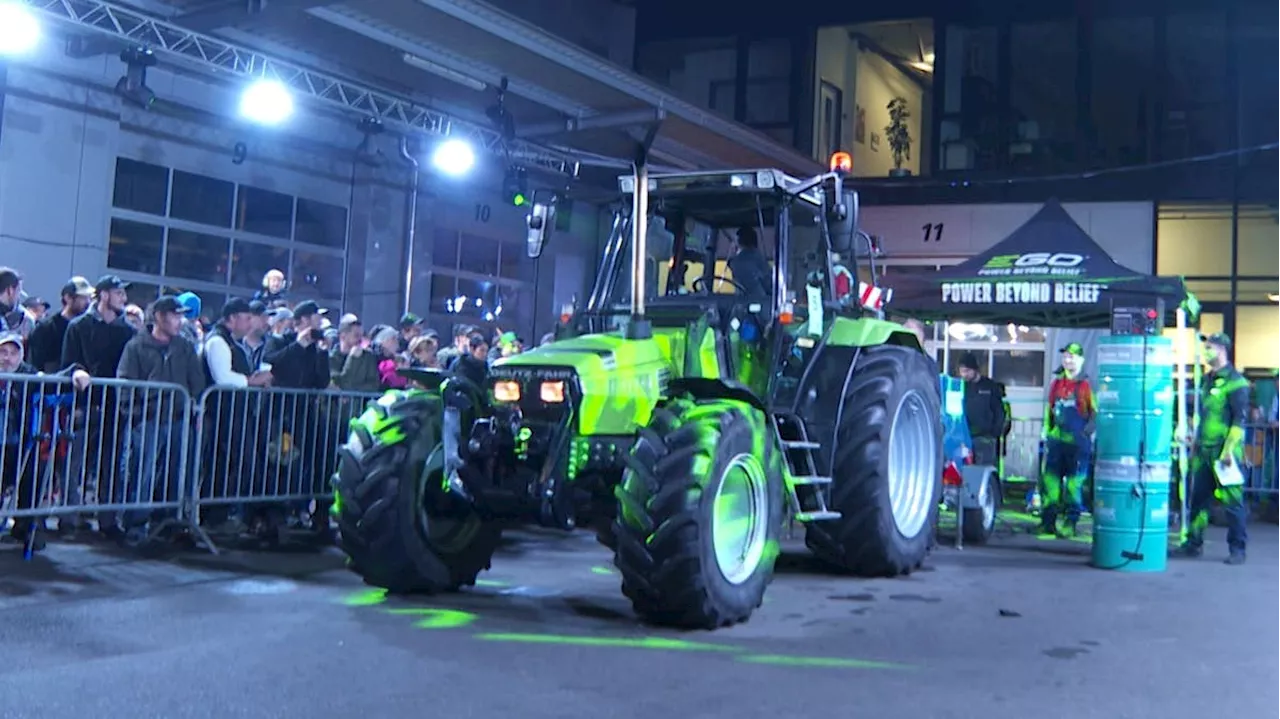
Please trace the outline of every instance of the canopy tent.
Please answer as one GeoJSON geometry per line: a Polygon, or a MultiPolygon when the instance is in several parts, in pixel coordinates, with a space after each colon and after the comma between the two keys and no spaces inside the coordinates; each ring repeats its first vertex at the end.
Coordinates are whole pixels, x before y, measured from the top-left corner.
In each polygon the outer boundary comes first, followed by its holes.
{"type": "Polygon", "coordinates": [[[1051,200],[1023,225],[986,252],[934,274],[886,276],[883,283],[893,290],[889,311],[925,320],[961,320],[988,323],[1012,323],[1045,327],[1108,327],[1113,298],[1143,303],[1163,298],[1169,318],[1189,296],[1181,279],[1150,276],[1125,268],[1114,261],[1069,215],[1059,203],[1051,200]]]}

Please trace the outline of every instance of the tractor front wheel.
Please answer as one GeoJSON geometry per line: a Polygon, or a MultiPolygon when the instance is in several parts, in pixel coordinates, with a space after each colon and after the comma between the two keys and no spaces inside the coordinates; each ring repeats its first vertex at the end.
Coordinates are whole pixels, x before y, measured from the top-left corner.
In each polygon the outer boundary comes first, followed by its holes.
{"type": "Polygon", "coordinates": [[[745,621],[760,604],[772,576],[782,522],[783,496],[783,469],[763,412],[737,401],[677,399],[656,408],[652,422],[641,431],[616,494],[619,506],[614,524],[615,562],[622,576],[622,590],[645,621],[673,627],[711,629],[745,621]]]}

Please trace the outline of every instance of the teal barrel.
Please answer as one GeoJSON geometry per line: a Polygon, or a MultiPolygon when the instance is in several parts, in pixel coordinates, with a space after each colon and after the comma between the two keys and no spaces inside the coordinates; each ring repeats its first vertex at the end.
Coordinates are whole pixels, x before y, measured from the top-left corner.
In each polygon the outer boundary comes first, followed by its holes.
{"type": "Polygon", "coordinates": [[[1097,406],[1095,453],[1092,565],[1099,568],[1135,572],[1161,572],[1167,565],[1172,438],[1174,429],[1174,349],[1172,341],[1162,337],[1116,336],[1099,340],[1095,394],[1097,406]]]}
{"type": "Polygon", "coordinates": [[[1162,572],[1167,565],[1171,465],[1167,462],[1139,466],[1135,463],[1099,460],[1096,465],[1094,483],[1092,556],[1091,564],[1097,568],[1131,572],[1162,572]]]}
{"type": "Polygon", "coordinates": [[[1101,338],[1097,353],[1095,393],[1098,415],[1094,454],[1100,460],[1136,459],[1141,451],[1144,462],[1166,462],[1170,460],[1175,417],[1174,346],[1169,338],[1153,337],[1144,337],[1119,336],[1101,338]]]}

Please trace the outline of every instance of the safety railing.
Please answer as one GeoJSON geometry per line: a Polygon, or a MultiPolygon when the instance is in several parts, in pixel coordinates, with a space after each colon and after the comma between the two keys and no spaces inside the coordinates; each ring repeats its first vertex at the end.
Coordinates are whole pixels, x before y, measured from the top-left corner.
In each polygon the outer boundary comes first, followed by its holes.
{"type": "Polygon", "coordinates": [[[192,527],[219,523],[236,513],[241,520],[270,511],[302,509],[314,501],[323,505],[330,495],[329,478],[336,468],[338,449],[347,438],[349,424],[377,394],[331,390],[319,391],[280,389],[236,389],[217,387],[206,390],[198,400],[201,411],[195,446],[199,448],[193,467],[190,499],[192,527]]]}
{"type": "Polygon", "coordinates": [[[0,374],[0,478],[3,482],[3,502],[0,506],[0,522],[13,521],[21,525],[56,516],[61,526],[76,525],[89,518],[121,528],[154,528],[183,517],[194,402],[185,389],[177,385],[96,378],[81,386],[70,376],[0,374]]]}
{"type": "Polygon", "coordinates": [[[0,476],[3,480],[0,525],[21,530],[57,517],[60,528],[96,520],[98,527],[153,534],[177,523],[189,528],[217,550],[200,526],[235,514],[242,518],[264,511],[292,514],[315,503],[323,513],[330,492],[328,479],[335,470],[339,446],[346,441],[349,424],[377,394],[331,390],[249,389],[211,388],[194,400],[180,385],[93,378],[86,387],[77,387],[71,376],[0,374],[0,476]]]}
{"type": "Polygon", "coordinates": [[[1278,444],[1278,426],[1274,423],[1250,423],[1246,425],[1243,458],[1243,467],[1246,479],[1245,490],[1249,494],[1269,496],[1275,501],[1275,495],[1280,494],[1280,484],[1277,465],[1280,448],[1278,444]]]}

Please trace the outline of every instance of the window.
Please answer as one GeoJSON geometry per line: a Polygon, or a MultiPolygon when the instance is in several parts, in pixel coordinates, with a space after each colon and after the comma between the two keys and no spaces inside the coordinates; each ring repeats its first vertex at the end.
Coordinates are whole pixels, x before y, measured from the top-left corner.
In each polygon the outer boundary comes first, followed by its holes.
{"type": "Polygon", "coordinates": [[[1280,84],[1280,63],[1276,62],[1278,38],[1277,33],[1277,5],[1259,5],[1240,6],[1237,12],[1236,23],[1237,42],[1236,47],[1238,69],[1242,86],[1239,100],[1240,146],[1249,147],[1277,142],[1280,120],[1277,116],[1280,103],[1277,95],[1280,84]]]}
{"type": "Polygon", "coordinates": [[[1008,151],[1008,142],[1000,134],[1000,107],[998,99],[998,33],[995,27],[964,27],[948,24],[945,51],[941,64],[945,103],[940,133],[941,155],[938,166],[943,170],[986,169],[999,166],[1008,151]]]}
{"type": "Polygon", "coordinates": [[[1148,88],[1153,87],[1154,69],[1154,20],[1148,17],[1125,18],[1097,18],[1093,30],[1092,65],[1090,158],[1092,166],[1115,166],[1139,164],[1147,160],[1148,129],[1154,100],[1148,88]]]}
{"type": "Polygon", "coordinates": [[[292,230],[294,199],[288,195],[249,186],[241,185],[238,196],[235,228],[242,231],[284,239],[290,239],[292,230]]]}
{"type": "Polygon", "coordinates": [[[1275,303],[1265,306],[1241,306],[1236,308],[1236,345],[1234,349],[1234,361],[1236,366],[1242,368],[1275,368],[1280,366],[1280,310],[1275,303]]]}
{"type": "Polygon", "coordinates": [[[728,118],[735,118],[736,108],[736,82],[732,80],[712,81],[709,86],[709,96],[708,105],[710,109],[728,118]]]}
{"type": "Polygon", "coordinates": [[[458,268],[459,244],[459,233],[453,230],[437,228],[433,231],[432,240],[432,257],[431,264],[437,267],[445,267],[453,269],[458,268]]]}
{"type": "Polygon", "coordinates": [[[117,158],[113,194],[113,207],[156,215],[165,215],[168,195],[169,172],[167,168],[125,158],[117,158]]]}
{"type": "Polygon", "coordinates": [[[134,304],[146,310],[149,304],[155,300],[159,295],[160,288],[156,285],[142,282],[131,282],[126,291],[129,304],[134,304]]]}
{"type": "Polygon", "coordinates": [[[490,294],[487,290],[489,284],[475,280],[463,278],[457,278],[457,293],[454,299],[454,312],[461,315],[478,317],[482,315],[484,311],[486,295],[490,294]]]}
{"type": "Polygon", "coordinates": [[[431,277],[430,308],[430,313],[451,313],[453,298],[457,295],[456,288],[456,280],[455,276],[436,273],[431,277]]]}
{"type": "MultiPolygon", "coordinates": [[[[1236,282],[1236,300],[1241,303],[1276,303],[1276,298],[1280,293],[1280,281],[1274,278],[1269,280],[1244,280],[1236,282]]],[[[1239,328],[1236,333],[1239,334],[1239,328]]]]}
{"type": "Polygon", "coordinates": [[[295,241],[338,249],[345,249],[347,230],[347,212],[345,208],[317,201],[299,198],[297,204],[296,227],[294,237],[295,241]]]}
{"type": "Polygon", "coordinates": [[[747,81],[744,122],[750,125],[776,125],[789,123],[791,100],[789,78],[771,78],[751,79],[747,81]]]}
{"type": "Polygon", "coordinates": [[[110,227],[110,237],[107,258],[107,265],[110,269],[151,274],[161,274],[165,227],[118,219],[112,219],[110,227]]]}
{"type": "Polygon", "coordinates": [[[480,236],[461,234],[459,269],[488,277],[492,277],[498,275],[499,259],[499,241],[492,238],[480,236]]]}
{"type": "Polygon", "coordinates": [[[1208,302],[1229,302],[1231,298],[1231,282],[1228,278],[1219,280],[1190,280],[1185,283],[1188,291],[1192,292],[1201,303],[1208,302]]]}
{"type": "Polygon", "coordinates": [[[499,276],[505,279],[523,280],[531,271],[532,260],[526,261],[526,256],[522,246],[514,243],[502,243],[500,257],[501,261],[499,276]]]}
{"type": "Polygon", "coordinates": [[[1280,244],[1277,240],[1280,216],[1275,206],[1240,206],[1237,222],[1237,245],[1236,268],[1239,275],[1248,275],[1262,276],[1274,275],[1280,266],[1280,244]]]}
{"type": "Polygon", "coordinates": [[[226,283],[229,258],[229,238],[170,228],[168,232],[168,242],[166,248],[165,275],[169,277],[219,283],[226,283]]]}
{"type": "MultiPolygon", "coordinates": [[[[1230,205],[1163,204],[1159,207],[1157,219],[1157,274],[1172,276],[1231,276],[1231,209],[1230,205]]],[[[1274,246],[1274,230],[1271,239],[1274,246]]]]}
{"type": "Polygon", "coordinates": [[[818,148],[817,158],[825,163],[832,154],[843,149],[843,120],[844,108],[843,91],[832,83],[822,80],[820,86],[818,148]]]}
{"type": "MultiPolygon", "coordinates": [[[[286,270],[289,265],[289,250],[240,240],[235,240],[233,250],[231,285],[257,289],[261,287],[264,274],[273,269],[286,270]]],[[[289,279],[296,283],[298,278],[290,277],[289,279]]]]}
{"type": "Polygon", "coordinates": [[[338,298],[342,296],[344,283],[342,258],[338,256],[300,250],[295,250],[293,256],[293,268],[289,276],[291,280],[291,293],[301,297],[316,299],[321,298],[338,298]]]}
{"type": "Polygon", "coordinates": [[[1008,387],[1041,387],[1044,383],[1045,353],[1041,350],[1008,350],[1001,349],[992,351],[990,376],[996,381],[1004,384],[1008,387]]]}
{"type": "Polygon", "coordinates": [[[235,194],[235,187],[233,183],[201,175],[175,170],[173,174],[173,188],[169,216],[178,219],[219,227],[230,227],[235,194]]]}
{"type": "Polygon", "coordinates": [[[1011,70],[1007,149],[1010,165],[1017,170],[1044,170],[1072,165],[1076,156],[1076,29],[1074,19],[1048,22],[1013,24],[1010,38],[1011,70]]]}
{"type": "MultiPolygon", "coordinates": [[[[1226,90],[1228,86],[1226,73],[1227,31],[1224,14],[1219,12],[1171,15],[1167,21],[1167,85],[1162,150],[1165,160],[1207,154],[1228,149],[1226,90]]],[[[1273,45],[1268,63],[1275,64],[1275,51],[1273,45]]]]}

